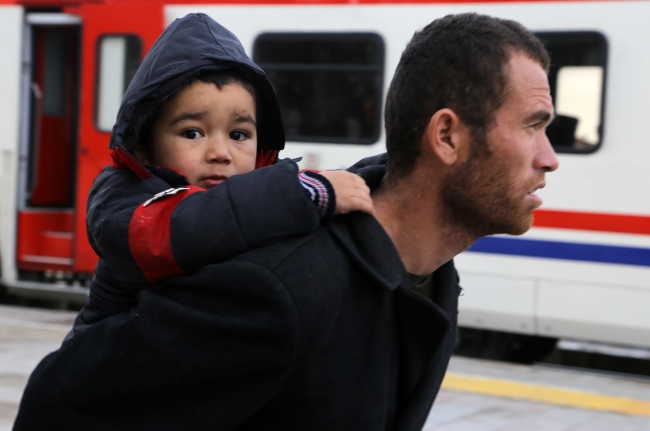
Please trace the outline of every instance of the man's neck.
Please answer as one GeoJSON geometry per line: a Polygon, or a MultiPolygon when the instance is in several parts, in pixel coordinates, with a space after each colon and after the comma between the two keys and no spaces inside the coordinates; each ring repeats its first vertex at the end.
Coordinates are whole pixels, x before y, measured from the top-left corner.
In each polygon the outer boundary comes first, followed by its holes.
{"type": "Polygon", "coordinates": [[[395,185],[383,188],[373,195],[375,210],[375,216],[393,242],[407,271],[412,274],[430,274],[459,253],[470,247],[476,239],[461,228],[451,223],[445,215],[439,191],[432,191],[426,195],[419,193],[405,193],[406,190],[423,190],[403,182],[413,181],[407,179],[395,185]]]}

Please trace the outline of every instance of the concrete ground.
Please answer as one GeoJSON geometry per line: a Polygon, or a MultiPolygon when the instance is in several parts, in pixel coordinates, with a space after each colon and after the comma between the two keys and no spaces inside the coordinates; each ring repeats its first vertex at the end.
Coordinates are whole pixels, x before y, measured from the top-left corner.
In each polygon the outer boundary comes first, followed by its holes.
{"type": "Polygon", "coordinates": [[[632,380],[610,377],[592,373],[541,368],[457,357],[452,357],[446,380],[425,426],[424,431],[633,431],[650,430],[650,380],[632,380]],[[459,376],[466,379],[463,386],[455,384],[451,378],[459,376]],[[619,413],[604,411],[608,409],[619,410],[619,413]]]}
{"type": "MultiPolygon", "coordinates": [[[[454,357],[451,362],[445,382],[423,431],[633,431],[650,430],[650,382],[622,379],[590,373],[549,369],[454,357]]],[[[22,392],[31,371],[44,356],[56,349],[71,326],[75,316],[75,312],[43,310],[6,306],[0,306],[0,431],[11,430],[22,392]]]]}
{"type": "Polygon", "coordinates": [[[76,312],[33,309],[0,305],[0,431],[7,431],[11,430],[23,389],[31,372],[42,358],[59,347],[63,338],[72,325],[76,312]]]}

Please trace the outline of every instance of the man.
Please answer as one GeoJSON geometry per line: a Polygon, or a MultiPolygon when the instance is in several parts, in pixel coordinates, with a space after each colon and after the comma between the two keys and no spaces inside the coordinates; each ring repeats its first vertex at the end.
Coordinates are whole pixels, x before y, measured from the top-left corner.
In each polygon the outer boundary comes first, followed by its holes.
{"type": "MultiPolygon", "coordinates": [[[[386,178],[375,193],[376,217],[358,213],[340,216],[315,233],[254,250],[225,263],[200,269],[195,275],[167,281],[154,292],[143,291],[133,312],[99,323],[44,360],[30,378],[14,430],[50,429],[255,430],[421,430],[441,383],[455,340],[458,282],[451,259],[483,235],[498,233],[522,234],[532,225],[532,211],[542,203],[533,192],[544,186],[544,175],[559,166],[544,130],[554,115],[547,78],[548,56],[538,40],[517,23],[467,13],[438,19],[416,34],[404,52],[387,96],[386,113],[388,161],[386,178]]],[[[377,175],[376,168],[361,166],[360,173],[377,175]]]]}

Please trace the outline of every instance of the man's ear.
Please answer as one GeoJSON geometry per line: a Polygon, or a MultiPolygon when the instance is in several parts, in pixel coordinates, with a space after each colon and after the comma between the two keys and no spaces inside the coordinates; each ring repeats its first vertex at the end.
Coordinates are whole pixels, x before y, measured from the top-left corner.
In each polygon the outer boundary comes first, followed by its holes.
{"type": "Polygon", "coordinates": [[[459,160],[463,161],[470,144],[469,139],[470,137],[466,127],[456,113],[447,107],[438,111],[431,117],[425,133],[425,140],[424,144],[429,146],[429,148],[445,165],[453,165],[459,160]]]}

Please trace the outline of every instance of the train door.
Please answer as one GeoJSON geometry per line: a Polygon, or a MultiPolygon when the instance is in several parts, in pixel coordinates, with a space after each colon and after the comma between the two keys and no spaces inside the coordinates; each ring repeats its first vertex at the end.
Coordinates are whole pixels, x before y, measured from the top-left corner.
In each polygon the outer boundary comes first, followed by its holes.
{"type": "Polygon", "coordinates": [[[17,280],[8,283],[10,292],[23,296],[83,301],[88,291],[82,285],[88,285],[98,258],[88,243],[85,226],[87,196],[94,179],[105,166],[111,163],[108,150],[110,134],[122,96],[145,54],[163,29],[162,5],[154,3],[143,5],[123,5],[83,2],[79,6],[61,8],[63,13],[26,13],[23,46],[23,101],[17,208],[16,262],[17,280]]]}
{"type": "Polygon", "coordinates": [[[80,120],[80,138],[76,190],[76,208],[74,248],[76,252],[73,270],[77,273],[92,273],[98,259],[88,242],[85,223],[87,197],[94,179],[106,165],[111,164],[108,147],[111,132],[123,94],[144,57],[164,28],[162,3],[151,2],[142,4],[84,4],[78,9],[84,24],[82,47],[82,76],[83,74],[80,120]]]}
{"type": "Polygon", "coordinates": [[[28,13],[25,19],[23,57],[25,64],[23,80],[23,96],[22,139],[19,158],[17,254],[18,280],[34,280],[40,278],[34,276],[52,272],[70,272],[73,266],[73,222],[74,212],[75,154],[78,143],[78,135],[79,53],[81,22],[78,16],[66,14],[28,13]]]}

